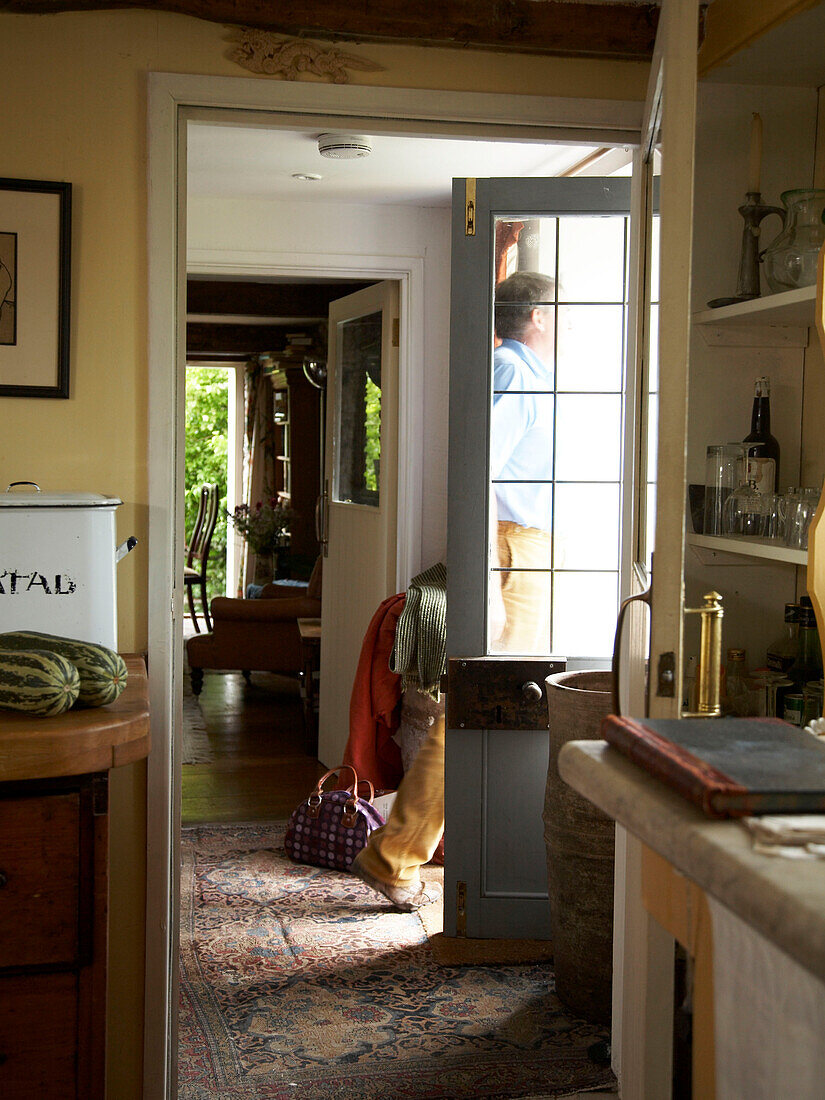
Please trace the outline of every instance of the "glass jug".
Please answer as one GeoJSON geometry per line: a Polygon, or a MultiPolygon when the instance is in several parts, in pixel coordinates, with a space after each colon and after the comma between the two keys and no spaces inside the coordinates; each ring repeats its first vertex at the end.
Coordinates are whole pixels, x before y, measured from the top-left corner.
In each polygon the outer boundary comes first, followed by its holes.
{"type": "Polygon", "coordinates": [[[784,192],[781,197],[787,211],[784,229],[766,249],[764,255],[765,272],[768,284],[774,293],[815,284],[818,254],[825,238],[825,225],[822,220],[825,209],[825,189],[797,189],[784,192]]]}

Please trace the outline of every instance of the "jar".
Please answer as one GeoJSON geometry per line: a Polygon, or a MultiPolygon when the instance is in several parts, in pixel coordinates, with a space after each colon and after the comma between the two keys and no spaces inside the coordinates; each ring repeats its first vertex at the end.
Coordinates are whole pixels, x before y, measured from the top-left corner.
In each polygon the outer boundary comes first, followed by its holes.
{"type": "Polygon", "coordinates": [[[765,272],[768,284],[774,293],[815,284],[816,279],[818,254],[825,239],[825,225],[822,220],[825,209],[825,189],[795,189],[783,193],[781,199],[787,211],[784,229],[766,249],[764,256],[765,272]]]}

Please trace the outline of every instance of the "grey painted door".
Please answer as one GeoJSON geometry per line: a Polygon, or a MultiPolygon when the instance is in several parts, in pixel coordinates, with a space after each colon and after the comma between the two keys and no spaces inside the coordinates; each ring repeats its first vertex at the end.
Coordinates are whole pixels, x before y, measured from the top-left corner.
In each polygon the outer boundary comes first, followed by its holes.
{"type": "Polygon", "coordinates": [[[549,937],[549,912],[542,816],[548,755],[545,700],[530,704],[531,681],[543,690],[550,657],[565,661],[568,668],[609,668],[619,597],[626,585],[628,533],[621,517],[633,458],[626,454],[627,400],[624,363],[627,321],[630,180],[621,178],[587,179],[486,179],[454,181],[452,261],[448,561],[448,654],[451,659],[446,757],[445,934],[475,937],[549,937]],[[509,276],[527,270],[550,278],[514,282],[509,276]],[[457,671],[476,675],[476,683],[452,683],[457,671]],[[494,310],[494,296],[509,295],[510,305],[494,310]],[[453,695],[471,703],[464,714],[453,706],[453,695]]]}

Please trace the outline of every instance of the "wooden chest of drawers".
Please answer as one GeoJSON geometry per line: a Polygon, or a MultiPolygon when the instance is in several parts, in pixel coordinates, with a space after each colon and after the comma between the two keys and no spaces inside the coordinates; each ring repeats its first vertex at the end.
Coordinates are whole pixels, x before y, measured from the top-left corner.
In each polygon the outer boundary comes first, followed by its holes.
{"type": "Polygon", "coordinates": [[[6,1100],[101,1100],[105,1097],[108,868],[108,774],[110,767],[140,759],[148,750],[147,683],[142,661],[129,658],[129,686],[118,701],[108,707],[38,721],[0,711],[0,1097],[6,1100]]]}

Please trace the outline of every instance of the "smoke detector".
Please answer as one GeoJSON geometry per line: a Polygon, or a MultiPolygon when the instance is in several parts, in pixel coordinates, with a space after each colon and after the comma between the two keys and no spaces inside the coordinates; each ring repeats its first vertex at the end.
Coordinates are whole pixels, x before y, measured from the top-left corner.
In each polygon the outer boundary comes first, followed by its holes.
{"type": "Polygon", "coordinates": [[[355,159],[369,156],[372,149],[371,142],[368,137],[342,133],[333,133],[327,132],[318,136],[318,149],[321,156],[334,159],[355,159]]]}

